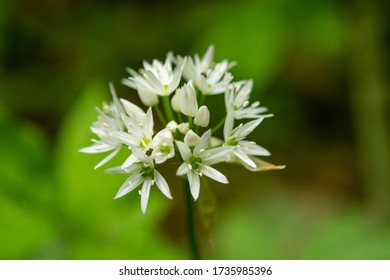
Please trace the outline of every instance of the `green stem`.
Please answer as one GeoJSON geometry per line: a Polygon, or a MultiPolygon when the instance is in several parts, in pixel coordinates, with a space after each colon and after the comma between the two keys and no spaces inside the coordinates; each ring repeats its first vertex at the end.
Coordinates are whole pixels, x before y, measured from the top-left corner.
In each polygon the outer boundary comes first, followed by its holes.
{"type": "Polygon", "coordinates": [[[206,99],[207,95],[201,94],[199,105],[200,108],[204,103],[206,99]]]}
{"type": "Polygon", "coordinates": [[[194,127],[193,121],[193,117],[190,117],[189,115],[188,120],[190,129],[193,129],[194,127]]]}
{"type": "Polygon", "coordinates": [[[153,106],[153,107],[157,113],[158,116],[163,125],[166,126],[167,124],[167,122],[162,113],[158,105],[157,105],[153,106]]]}
{"type": "Polygon", "coordinates": [[[164,96],[162,97],[162,101],[164,108],[165,112],[168,117],[169,121],[174,120],[175,120],[172,108],[171,107],[169,96],[164,96]]]}
{"type": "Polygon", "coordinates": [[[222,120],[221,118],[221,121],[212,129],[212,133],[216,132],[225,122],[226,118],[225,116],[222,120]]]}
{"type": "Polygon", "coordinates": [[[183,120],[181,115],[182,114],[178,112],[177,115],[176,113],[179,123],[179,124],[183,122],[183,120]]]}
{"type": "Polygon", "coordinates": [[[188,231],[190,246],[192,259],[195,260],[199,260],[200,256],[197,244],[196,234],[195,229],[195,224],[193,204],[193,199],[191,195],[189,181],[187,180],[183,180],[183,184],[185,189],[186,203],[187,207],[188,225],[188,231]]]}

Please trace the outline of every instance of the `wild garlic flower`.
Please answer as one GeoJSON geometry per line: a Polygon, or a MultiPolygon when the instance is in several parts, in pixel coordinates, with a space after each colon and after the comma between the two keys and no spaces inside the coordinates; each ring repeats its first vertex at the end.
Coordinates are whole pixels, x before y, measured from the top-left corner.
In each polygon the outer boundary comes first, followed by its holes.
{"type": "Polygon", "coordinates": [[[251,171],[259,171],[280,169],[284,166],[276,166],[261,160],[258,156],[269,156],[270,154],[266,149],[247,139],[252,131],[266,118],[271,116],[265,107],[260,107],[258,101],[251,104],[249,100],[253,85],[252,80],[233,82],[233,76],[228,72],[234,64],[224,60],[218,63],[213,62],[214,47],[210,46],[202,59],[197,55],[190,57],[175,56],[169,52],[165,61],[153,60],[151,64],[143,61],[143,67],[139,72],[129,69],[130,77],[121,81],[126,85],[136,90],[145,108],[140,107],[125,99],[118,99],[111,83],[110,87],[113,101],[102,109],[97,109],[98,119],[91,125],[91,130],[97,137],[92,145],[79,151],[86,153],[112,152],[94,167],[97,168],[108,162],[125,146],[129,153],[128,158],[119,166],[107,169],[107,173],[129,174],[129,178],[121,186],[114,198],[120,198],[140,186],[141,210],[145,214],[151,189],[155,185],[167,198],[172,199],[168,183],[157,169],[163,164],[174,167],[176,175],[187,181],[193,198],[197,200],[201,192],[201,175],[224,184],[228,183],[227,176],[212,166],[221,163],[238,163],[251,171]],[[216,95],[223,94],[225,103],[225,115],[217,117],[210,105],[206,104],[206,95],[216,95]],[[158,122],[153,118],[158,115],[158,122]],[[218,136],[223,134],[223,140],[218,136]],[[219,132],[223,127],[223,133],[219,132]]]}
{"type": "Polygon", "coordinates": [[[95,143],[90,146],[81,149],[78,151],[85,153],[100,153],[115,150],[106,157],[95,166],[95,170],[105,164],[117,155],[121,148],[123,143],[115,137],[111,136],[111,132],[119,132],[123,131],[123,125],[121,121],[120,116],[124,111],[124,110],[119,102],[114,88],[112,84],[110,84],[110,89],[112,96],[113,100],[110,105],[105,104],[103,107],[104,112],[98,108],[96,108],[98,115],[98,120],[93,123],[90,128],[93,133],[100,138],[99,140],[93,139],[91,140],[95,143]]]}
{"type": "Polygon", "coordinates": [[[171,131],[170,131],[167,127],[156,134],[151,143],[151,147],[153,151],[151,155],[154,160],[155,160],[157,164],[160,164],[171,158],[175,156],[175,150],[173,142],[173,136],[171,131]]]}
{"type": "Polygon", "coordinates": [[[242,81],[229,86],[225,95],[225,103],[226,109],[228,113],[232,113],[235,119],[252,119],[262,117],[272,117],[272,114],[263,115],[268,109],[265,107],[259,107],[260,103],[261,102],[257,101],[251,104],[249,100],[250,94],[252,90],[253,86],[253,80],[247,81],[242,81]]]}
{"type": "Polygon", "coordinates": [[[233,76],[227,71],[231,68],[237,63],[233,62],[229,63],[226,59],[216,64],[213,60],[214,56],[214,46],[210,45],[205,54],[201,60],[197,54],[195,54],[194,58],[190,57],[182,58],[184,57],[179,56],[175,59],[178,65],[184,65],[183,75],[187,81],[192,80],[194,84],[199,90],[202,94],[207,95],[212,95],[224,93],[226,89],[230,83],[233,79],[233,76]]]}
{"type": "Polygon", "coordinates": [[[141,101],[147,106],[156,105],[158,102],[158,96],[167,96],[174,92],[179,85],[185,61],[184,59],[173,71],[172,68],[172,62],[169,55],[166,59],[164,64],[156,59],[150,64],[144,60],[143,63],[144,68],[140,69],[139,73],[130,68],[127,69],[132,76],[127,79],[123,79],[122,83],[138,91],[141,101]]]}
{"type": "MultiPolygon", "coordinates": [[[[131,151],[135,149],[140,149],[144,151],[148,151],[150,149],[150,145],[152,141],[154,123],[152,113],[152,108],[150,107],[146,114],[144,123],[138,123],[135,119],[122,115],[122,118],[129,132],[122,132],[114,131],[109,134],[114,137],[124,144],[128,146],[131,151]]],[[[128,158],[122,165],[122,168],[125,169],[132,165],[137,160],[136,156],[132,153],[128,158]]]]}
{"type": "Polygon", "coordinates": [[[224,133],[225,145],[233,148],[231,153],[235,155],[239,159],[250,167],[255,168],[257,167],[256,164],[249,156],[268,156],[271,154],[266,149],[258,145],[254,141],[249,141],[243,140],[263,121],[263,117],[253,120],[245,124],[242,123],[237,127],[233,129],[234,120],[232,115],[228,113],[225,123],[224,129],[224,133]]]}
{"type": "Polygon", "coordinates": [[[141,208],[143,213],[145,213],[148,202],[151,186],[156,185],[163,194],[170,199],[172,199],[169,187],[165,179],[156,169],[152,159],[143,154],[143,152],[137,149],[134,149],[133,152],[139,160],[127,168],[117,167],[106,170],[107,173],[120,174],[124,174],[126,173],[131,174],[130,176],[122,185],[115,196],[115,199],[121,197],[130,192],[142,184],[142,188],[140,192],[141,198],[141,208]]]}
{"type": "Polygon", "coordinates": [[[204,175],[226,185],[228,182],[227,178],[219,171],[210,166],[217,162],[231,151],[231,147],[223,147],[208,149],[211,136],[211,130],[207,130],[199,139],[192,150],[189,145],[180,141],[176,141],[176,144],[179,150],[181,156],[184,162],[179,167],[176,173],[177,176],[187,175],[192,195],[195,200],[198,198],[200,189],[200,176],[204,175]]]}

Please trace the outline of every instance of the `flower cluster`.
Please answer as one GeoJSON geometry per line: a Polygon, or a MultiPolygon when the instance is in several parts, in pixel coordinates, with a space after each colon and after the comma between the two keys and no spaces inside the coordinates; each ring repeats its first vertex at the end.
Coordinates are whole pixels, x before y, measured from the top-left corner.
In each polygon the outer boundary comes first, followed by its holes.
{"type": "Polygon", "coordinates": [[[147,108],[146,112],[138,106],[124,99],[119,100],[111,83],[110,88],[113,101],[109,104],[104,104],[102,110],[97,108],[98,118],[91,126],[91,130],[98,138],[92,145],[79,151],[86,153],[112,152],[96,165],[95,169],[107,163],[124,147],[128,148],[129,157],[120,166],[107,169],[106,173],[120,173],[129,174],[129,178],[122,185],[114,198],[118,198],[141,186],[141,210],[145,213],[151,188],[155,185],[167,198],[172,199],[168,183],[158,170],[160,165],[168,161],[179,162],[176,172],[176,176],[182,176],[188,180],[192,196],[196,201],[200,192],[200,177],[204,175],[223,184],[229,183],[226,176],[212,166],[220,162],[238,163],[252,171],[258,171],[284,168],[281,166],[276,166],[261,160],[256,156],[269,156],[270,154],[266,149],[247,139],[249,135],[264,119],[273,116],[266,113],[267,109],[257,101],[252,103],[249,99],[253,84],[252,80],[233,82],[233,75],[228,71],[236,64],[225,60],[217,63],[213,61],[214,47],[210,46],[204,56],[184,57],[168,53],[166,61],[153,60],[151,64],[144,60],[143,68],[138,71],[127,69],[130,76],[122,81],[123,84],[136,90],[142,102],[147,108]],[[214,127],[210,127],[210,111],[205,102],[208,96],[224,94],[226,114],[214,127]],[[158,116],[163,128],[158,131],[154,121],[154,114],[158,116]],[[214,134],[223,127],[223,138],[217,138],[214,134]]]}

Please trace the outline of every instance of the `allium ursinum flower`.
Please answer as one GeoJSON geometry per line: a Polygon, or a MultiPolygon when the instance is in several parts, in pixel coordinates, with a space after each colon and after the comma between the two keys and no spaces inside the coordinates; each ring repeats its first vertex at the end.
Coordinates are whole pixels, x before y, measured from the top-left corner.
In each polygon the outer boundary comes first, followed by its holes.
{"type": "Polygon", "coordinates": [[[178,64],[174,70],[172,70],[172,61],[169,55],[166,59],[164,64],[156,59],[150,64],[144,60],[143,64],[144,68],[140,69],[139,73],[129,68],[127,70],[132,76],[127,79],[123,79],[122,83],[138,91],[139,96],[142,102],[147,106],[152,106],[158,104],[158,96],[168,96],[175,91],[179,84],[185,62],[185,60],[178,64]]]}
{"type": "Polygon", "coordinates": [[[261,102],[257,101],[251,104],[249,101],[250,94],[252,90],[253,84],[253,80],[247,81],[242,81],[229,86],[225,94],[225,104],[227,112],[233,114],[235,119],[252,119],[262,117],[272,117],[272,114],[262,115],[263,113],[267,111],[267,107],[259,107],[260,103],[261,102]]]}
{"type": "Polygon", "coordinates": [[[121,121],[120,116],[124,111],[118,99],[114,88],[112,84],[110,84],[110,89],[113,99],[110,105],[105,104],[102,112],[99,108],[96,108],[98,115],[98,120],[93,123],[90,128],[95,135],[99,137],[99,140],[91,140],[95,143],[90,146],[81,149],[78,151],[85,153],[99,153],[106,152],[114,150],[114,151],[96,165],[95,168],[96,169],[103,165],[112,159],[120,151],[122,144],[119,140],[111,135],[111,132],[119,132],[123,131],[123,125],[121,121]]]}
{"type": "Polygon", "coordinates": [[[195,200],[198,198],[200,190],[200,176],[204,175],[217,181],[225,184],[229,183],[227,179],[221,172],[210,166],[216,163],[222,158],[232,151],[230,147],[223,147],[208,149],[211,136],[211,130],[207,130],[199,139],[194,148],[192,150],[189,145],[180,141],[176,141],[176,144],[179,150],[181,156],[184,162],[179,167],[176,173],[179,176],[187,175],[190,186],[191,194],[195,200]]]}
{"type": "Polygon", "coordinates": [[[151,155],[157,164],[160,164],[164,162],[168,159],[174,157],[175,153],[175,151],[173,141],[173,136],[171,132],[167,127],[156,134],[153,138],[151,145],[151,147],[153,150],[151,155]]]}
{"type": "Polygon", "coordinates": [[[162,175],[156,170],[152,159],[144,154],[141,150],[137,149],[133,149],[133,153],[137,159],[132,165],[125,169],[120,167],[116,167],[106,170],[107,173],[120,174],[131,174],[129,178],[123,183],[116,195],[115,199],[123,196],[130,192],[142,184],[142,188],[140,192],[141,198],[141,210],[145,214],[147,206],[151,187],[155,184],[158,188],[167,198],[172,199],[169,187],[166,181],[162,175]]]}
{"type": "Polygon", "coordinates": [[[226,89],[234,77],[227,71],[235,65],[235,61],[230,63],[226,60],[224,60],[218,63],[213,62],[214,54],[214,46],[211,45],[207,50],[205,54],[201,60],[197,54],[195,54],[194,58],[190,57],[182,58],[184,57],[178,56],[176,59],[178,65],[184,65],[183,75],[187,81],[192,80],[195,86],[199,89],[202,94],[209,95],[213,95],[217,94],[224,93],[226,89]],[[185,60],[187,60],[185,64],[185,60]]]}
{"type": "MultiPolygon", "coordinates": [[[[174,103],[178,102],[178,107],[181,113],[182,113],[187,116],[194,117],[196,114],[198,110],[198,105],[196,93],[192,83],[192,80],[177,90],[176,94],[175,94],[174,98],[178,98],[176,100],[172,99],[174,103]]],[[[175,106],[176,108],[176,105],[172,105],[175,106]]]]}
{"type": "MultiPolygon", "coordinates": [[[[124,132],[120,131],[111,132],[110,135],[114,137],[118,140],[124,144],[128,146],[131,151],[134,149],[140,149],[144,151],[148,151],[150,149],[150,145],[152,141],[154,123],[153,118],[152,112],[152,108],[150,107],[147,112],[145,118],[144,123],[140,123],[133,119],[126,116],[122,114],[122,118],[126,127],[128,130],[128,132],[124,132]]],[[[132,153],[122,165],[122,168],[125,169],[132,165],[138,158],[132,153]]]]}
{"type": "Polygon", "coordinates": [[[166,197],[172,198],[167,182],[156,169],[157,165],[164,164],[180,163],[175,175],[183,177],[189,197],[198,198],[201,186],[199,178],[203,175],[226,185],[228,181],[224,175],[212,166],[219,163],[239,163],[252,172],[281,169],[285,166],[276,166],[257,157],[271,155],[267,150],[253,142],[246,140],[250,133],[266,118],[273,115],[265,114],[267,109],[259,106],[259,102],[249,103],[253,84],[251,80],[232,83],[233,76],[227,71],[235,64],[224,60],[218,63],[213,62],[214,47],[210,46],[202,58],[197,55],[193,57],[176,57],[169,53],[164,63],[154,59],[151,64],[143,61],[143,68],[138,72],[128,68],[131,76],[122,82],[137,91],[141,100],[149,109],[145,110],[124,99],[118,100],[112,85],[110,85],[113,101],[102,110],[97,109],[98,119],[91,127],[92,132],[96,134],[98,138],[92,146],[80,150],[81,152],[94,153],[113,151],[94,168],[96,168],[106,163],[115,156],[124,144],[131,153],[121,166],[108,169],[107,173],[123,173],[131,175],[119,190],[115,198],[121,197],[140,186],[142,212],[145,213],[151,187],[155,184],[166,197]],[[224,94],[226,116],[220,116],[220,122],[214,115],[214,109],[205,104],[206,95],[224,94]],[[214,134],[223,127],[223,139],[220,139],[214,134]],[[154,113],[160,120],[155,127],[154,113]],[[234,122],[249,119],[249,120],[238,125],[234,122]],[[216,123],[215,127],[210,127],[210,123],[216,123]],[[174,61],[175,67],[171,67],[174,61]]]}
{"type": "MultiPolygon", "coordinates": [[[[252,160],[250,156],[268,156],[271,154],[266,149],[258,145],[254,141],[249,141],[243,140],[263,121],[263,117],[253,120],[245,124],[242,123],[237,127],[233,129],[234,123],[234,118],[232,114],[228,114],[225,123],[224,129],[224,133],[225,145],[233,148],[231,154],[235,156],[244,163],[253,168],[257,167],[256,163],[252,160]]],[[[227,160],[229,162],[229,156],[227,160]]]]}

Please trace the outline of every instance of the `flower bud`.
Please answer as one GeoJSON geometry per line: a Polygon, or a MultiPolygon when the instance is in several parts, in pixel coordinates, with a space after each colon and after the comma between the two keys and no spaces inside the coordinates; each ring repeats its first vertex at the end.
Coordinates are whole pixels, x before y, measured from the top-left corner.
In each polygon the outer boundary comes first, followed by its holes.
{"type": "Polygon", "coordinates": [[[195,125],[203,127],[207,127],[209,123],[210,117],[210,113],[207,107],[205,106],[201,106],[195,116],[194,121],[195,125]]]}
{"type": "Polygon", "coordinates": [[[180,101],[179,94],[177,93],[175,94],[174,94],[171,100],[171,104],[174,111],[177,112],[181,112],[180,107],[180,101]]]}
{"type": "Polygon", "coordinates": [[[195,116],[197,111],[198,111],[198,106],[195,89],[194,88],[192,84],[192,82],[189,82],[179,89],[178,89],[176,94],[180,95],[179,96],[180,109],[183,114],[187,116],[193,117],[195,116]]]}
{"type": "Polygon", "coordinates": [[[177,127],[180,133],[185,134],[189,131],[189,123],[182,123],[177,126],[179,127],[177,127]]]}
{"type": "Polygon", "coordinates": [[[184,138],[184,143],[191,147],[196,145],[200,139],[200,137],[195,133],[191,130],[189,130],[186,134],[184,138]]]}
{"type": "Polygon", "coordinates": [[[177,129],[178,125],[175,121],[171,121],[165,126],[173,133],[175,133],[177,129]]]}

